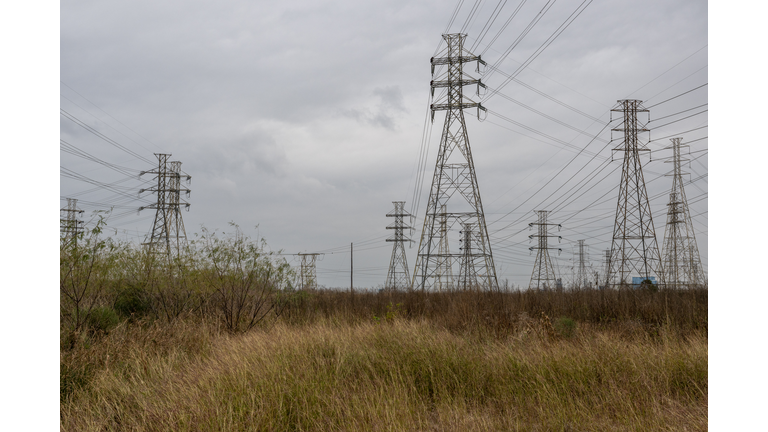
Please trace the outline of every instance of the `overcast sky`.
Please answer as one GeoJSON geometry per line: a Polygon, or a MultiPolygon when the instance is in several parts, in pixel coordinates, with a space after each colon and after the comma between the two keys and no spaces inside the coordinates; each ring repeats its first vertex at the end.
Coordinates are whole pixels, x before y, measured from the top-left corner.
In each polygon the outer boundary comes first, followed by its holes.
{"type": "Polygon", "coordinates": [[[423,163],[419,163],[429,101],[430,59],[441,48],[441,33],[467,33],[466,46],[494,66],[480,76],[472,65],[464,69],[501,93],[481,100],[468,86],[466,93],[491,111],[485,121],[478,121],[473,110],[466,110],[467,126],[499,280],[527,287],[536,254],[530,250],[528,223],[536,221],[535,210],[551,210],[549,221],[561,224],[561,253],[553,252],[561,278],[570,280],[577,240],[585,240],[593,270],[602,271],[602,252],[610,247],[623,153],[613,151],[623,136],[606,126],[618,99],[641,99],[650,110],[649,134],[640,135],[652,151],[642,157],[659,248],[663,241],[670,187],[669,138],[677,136],[690,143],[685,186],[703,264],[708,268],[708,3],[700,1],[547,0],[463,2],[452,21],[457,2],[417,1],[354,2],[350,1],[188,1],[76,2],[61,3],[60,56],[60,135],[62,140],[60,198],[77,197],[88,221],[93,210],[114,208],[109,224],[120,239],[141,242],[152,227],[153,210],[136,211],[155,196],[137,191],[153,178],[137,172],[152,169],[156,153],[169,153],[192,178],[189,212],[182,213],[189,238],[203,226],[228,233],[233,220],[247,235],[263,237],[272,249],[287,253],[326,252],[317,265],[320,286],[349,287],[350,243],[354,243],[355,286],[374,287],[384,284],[393,244],[385,242],[392,201],[404,201],[414,216],[413,247],[405,250],[412,273],[444,115],[437,112],[423,163]],[[71,154],[72,147],[129,170],[117,171],[71,154]],[[76,122],[73,118],[128,150],[124,151],[76,122]],[[71,178],[83,175],[98,185],[71,178]],[[96,186],[118,182],[111,190],[96,186]],[[517,81],[505,82],[515,72],[517,81]]]}
{"type": "MultiPolygon", "coordinates": [[[[7,347],[24,347],[26,355],[4,357],[6,369],[25,372],[10,380],[16,398],[5,406],[2,424],[57,427],[56,365],[58,297],[49,290],[57,284],[58,222],[52,207],[56,165],[104,184],[120,180],[133,197],[141,182],[52,148],[57,137],[103,160],[137,170],[148,170],[156,152],[170,152],[193,177],[190,213],[183,213],[189,235],[202,225],[226,231],[231,220],[285,252],[344,250],[350,242],[367,243],[368,251],[355,250],[355,263],[372,269],[369,274],[355,273],[359,286],[383,285],[391,249],[385,229],[392,200],[405,200],[411,209],[429,86],[429,61],[445,32],[460,32],[475,2],[466,1],[447,31],[456,3],[309,3],[277,7],[274,2],[69,2],[8,2],[0,16],[4,58],[4,125],[11,135],[5,145],[6,229],[14,257],[3,260],[5,312],[0,319],[7,329],[29,321],[30,304],[50,318],[35,321],[29,331],[6,331],[7,347]],[[55,112],[57,106],[141,157],[121,151],[55,112]],[[49,410],[26,401],[46,399],[49,410]]],[[[763,120],[764,73],[765,5],[712,2],[712,45],[707,45],[708,3],[703,1],[595,1],[517,77],[540,93],[513,81],[501,93],[577,129],[596,135],[618,99],[634,97],[653,105],[708,82],[708,50],[715,59],[711,73],[717,82],[651,109],[659,124],[701,111],[660,119],[708,102],[707,93],[713,91],[716,146],[712,241],[708,241],[708,156],[691,162],[693,184],[686,186],[688,198],[703,198],[692,206],[698,244],[714,287],[710,294],[710,425],[718,430],[753,429],[762,423],[759,390],[765,383],[762,345],[754,343],[764,321],[765,290],[755,283],[763,266],[759,230],[765,152],[757,131],[763,120]],[[715,264],[709,268],[709,244],[715,264]],[[548,96],[589,116],[554,102],[548,96]]],[[[561,140],[610,159],[604,143],[551,120],[497,95],[483,104],[528,129],[490,115],[482,124],[467,113],[470,138],[500,278],[526,287],[535,258],[527,252],[527,227],[537,209],[555,209],[550,219],[563,222],[564,251],[558,263],[562,273],[570,258],[567,245],[586,238],[593,264],[609,244],[618,180],[616,172],[572,203],[552,193],[591,176],[596,162],[582,156],[558,174],[575,155],[561,140]],[[606,193],[592,219],[585,220],[586,209],[606,193]]],[[[87,212],[120,202],[110,223],[128,240],[141,241],[151,227],[152,213],[132,210],[146,203],[105,191],[84,193],[93,186],[59,175],[59,198],[76,195],[87,212]]],[[[520,3],[506,4],[478,49],[494,65],[542,8],[542,1],[529,1],[487,51],[486,47],[520,3]]],[[[561,25],[578,4],[558,0],[498,68],[511,74],[561,25]]],[[[668,181],[663,152],[657,152],[645,170],[653,207],[657,235],[661,240],[668,181]]],[[[682,135],[696,156],[708,153],[707,128],[684,132],[707,125],[707,113],[651,131],[654,138],[682,135]]],[[[321,285],[347,286],[348,254],[327,255],[318,267],[321,285]]],[[[472,46],[497,3],[487,2],[464,29],[472,46]]],[[[433,133],[425,166],[427,179],[432,173],[437,143],[433,133]]],[[[415,226],[424,220],[425,185],[415,226]]],[[[487,82],[493,89],[504,81],[498,73],[487,82]]],[[[415,248],[407,250],[410,265],[414,265],[415,248]]]]}

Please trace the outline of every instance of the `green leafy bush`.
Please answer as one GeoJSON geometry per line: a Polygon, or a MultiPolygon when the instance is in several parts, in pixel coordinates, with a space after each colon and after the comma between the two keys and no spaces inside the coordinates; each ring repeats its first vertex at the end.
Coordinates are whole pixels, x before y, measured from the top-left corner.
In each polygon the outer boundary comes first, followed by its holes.
{"type": "Polygon", "coordinates": [[[92,309],[86,320],[86,326],[90,331],[95,333],[99,331],[107,332],[116,326],[120,321],[118,314],[110,307],[97,307],[92,309]]]}
{"type": "Polygon", "coordinates": [[[575,333],[576,327],[576,323],[573,319],[566,317],[561,317],[556,320],[554,326],[555,330],[559,336],[566,338],[571,338],[575,333]]]}
{"type": "Polygon", "coordinates": [[[151,303],[149,297],[142,287],[134,285],[129,285],[126,289],[122,290],[118,295],[114,303],[114,310],[123,317],[133,317],[137,318],[148,314],[151,310],[151,303]]]}

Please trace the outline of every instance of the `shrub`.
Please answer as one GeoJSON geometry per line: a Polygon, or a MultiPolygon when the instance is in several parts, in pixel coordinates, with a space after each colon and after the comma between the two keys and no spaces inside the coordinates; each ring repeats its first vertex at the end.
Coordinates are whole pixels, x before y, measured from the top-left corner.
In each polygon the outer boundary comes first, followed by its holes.
{"type": "Polygon", "coordinates": [[[151,303],[149,297],[142,287],[134,285],[129,285],[128,287],[120,292],[115,300],[113,308],[118,313],[124,317],[140,317],[148,314],[151,310],[151,303]]]}
{"type": "Polygon", "coordinates": [[[277,253],[265,250],[266,242],[256,243],[242,233],[237,225],[231,224],[235,229],[235,237],[221,238],[203,228],[202,245],[201,251],[204,259],[200,260],[200,272],[214,294],[213,300],[217,304],[226,329],[233,333],[248,331],[269,317],[275,318],[280,315],[287,301],[288,293],[292,292],[295,275],[286,260],[277,253]]]}
{"type": "Polygon", "coordinates": [[[576,323],[573,319],[566,317],[561,317],[556,320],[554,325],[556,333],[560,336],[566,338],[570,338],[574,335],[576,328],[576,323]]]}
{"type": "Polygon", "coordinates": [[[96,332],[101,331],[106,333],[117,325],[121,321],[114,309],[110,307],[97,307],[92,309],[86,320],[86,325],[91,332],[96,332]]]}

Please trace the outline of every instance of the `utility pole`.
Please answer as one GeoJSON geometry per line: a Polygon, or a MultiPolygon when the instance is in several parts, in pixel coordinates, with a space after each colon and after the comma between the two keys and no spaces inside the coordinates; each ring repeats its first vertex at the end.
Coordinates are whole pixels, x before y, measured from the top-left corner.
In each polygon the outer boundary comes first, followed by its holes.
{"type": "Polygon", "coordinates": [[[538,235],[530,235],[529,239],[538,238],[538,246],[530,247],[529,250],[537,249],[537,255],[528,289],[547,289],[559,287],[559,280],[556,276],[549,254],[549,249],[563,250],[559,248],[548,248],[548,238],[551,237],[563,238],[560,236],[548,235],[548,226],[555,226],[561,229],[561,225],[548,223],[547,218],[549,211],[540,210],[535,212],[538,214],[538,222],[534,223],[529,223],[529,227],[538,226],[538,235]]]}
{"type": "Polygon", "coordinates": [[[65,247],[76,247],[78,237],[83,231],[83,221],[78,220],[77,216],[85,211],[77,209],[77,199],[67,198],[67,207],[60,209],[60,212],[64,212],[64,217],[60,217],[60,223],[61,241],[65,247]]]}
{"type": "Polygon", "coordinates": [[[186,240],[186,234],[181,214],[180,207],[184,206],[189,210],[190,204],[181,200],[180,195],[183,191],[189,196],[191,190],[181,187],[181,178],[185,177],[188,184],[192,177],[180,171],[181,162],[168,160],[172,154],[154,154],[158,159],[158,168],[148,171],[142,171],[139,176],[146,174],[155,174],[157,182],[153,188],[140,189],[139,195],[145,191],[154,192],[157,198],[157,202],[153,204],[139,208],[139,212],[144,209],[157,209],[152,229],[144,243],[152,251],[166,254],[170,256],[172,252],[178,254],[182,242],[186,240]]]}
{"type": "Polygon", "coordinates": [[[316,263],[317,256],[322,254],[314,253],[298,253],[297,255],[301,257],[300,276],[300,285],[302,289],[311,290],[317,290],[316,263]]]}
{"type": "Polygon", "coordinates": [[[412,217],[404,208],[405,201],[394,201],[394,210],[386,214],[387,217],[395,217],[394,223],[386,227],[386,229],[394,229],[394,237],[386,239],[387,242],[394,242],[390,264],[385,285],[385,289],[392,290],[406,290],[410,285],[410,277],[404,247],[404,242],[411,242],[412,240],[405,237],[404,230],[412,228],[404,223],[404,217],[412,217]]]}
{"type": "Polygon", "coordinates": [[[350,293],[352,294],[354,293],[353,284],[353,243],[351,243],[350,246],[350,293]]]}
{"type": "Polygon", "coordinates": [[[673,163],[673,173],[667,175],[674,177],[668,207],[666,229],[663,246],[663,259],[664,277],[667,287],[674,288],[691,288],[706,285],[706,281],[701,264],[700,258],[683,184],[682,176],[689,173],[683,173],[681,169],[681,162],[685,161],[680,154],[682,138],[671,138],[672,143],[673,157],[672,161],[664,161],[673,163]]]}
{"type": "Polygon", "coordinates": [[[622,128],[611,129],[624,132],[624,146],[612,150],[624,152],[622,175],[619,191],[612,241],[607,284],[620,287],[632,284],[631,277],[636,276],[644,280],[658,276],[661,280],[657,282],[663,285],[661,266],[661,258],[657,244],[654,226],[640,161],[640,151],[650,151],[641,144],[637,134],[649,131],[638,120],[638,113],[647,113],[648,109],[644,108],[640,100],[620,100],[612,112],[621,112],[623,116],[622,128]]]}
{"type": "Polygon", "coordinates": [[[415,290],[443,289],[448,267],[465,258],[460,254],[444,253],[448,246],[440,244],[447,240],[447,232],[458,222],[462,227],[469,223],[476,233],[476,239],[471,249],[478,284],[487,289],[498,288],[492,253],[464,117],[464,109],[477,108],[478,118],[485,109],[480,103],[469,100],[464,94],[463,86],[476,85],[478,90],[487,87],[478,79],[467,79],[463,70],[464,63],[477,62],[478,72],[480,64],[487,65],[484,61],[464,48],[465,34],[444,34],[443,38],[447,44],[443,57],[433,57],[430,61],[434,78],[436,67],[446,66],[446,70],[430,83],[433,98],[435,89],[447,89],[445,96],[431,105],[432,121],[436,111],[446,111],[445,119],[426,211],[425,219],[418,250],[412,285],[415,290]]]}

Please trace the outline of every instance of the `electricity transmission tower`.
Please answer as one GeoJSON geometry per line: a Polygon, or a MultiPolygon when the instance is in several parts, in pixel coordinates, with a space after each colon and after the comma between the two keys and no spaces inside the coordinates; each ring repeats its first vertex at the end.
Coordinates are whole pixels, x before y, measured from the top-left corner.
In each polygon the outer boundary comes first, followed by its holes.
{"type": "Polygon", "coordinates": [[[588,259],[585,247],[588,246],[584,244],[585,240],[578,240],[578,263],[576,269],[573,286],[577,289],[587,288],[591,285],[590,278],[591,274],[587,270],[586,263],[588,259]]]}
{"type": "Polygon", "coordinates": [[[406,290],[410,285],[410,277],[404,247],[404,242],[411,242],[412,240],[404,236],[404,229],[410,229],[411,227],[405,225],[403,218],[412,216],[404,210],[405,201],[394,201],[394,211],[389,212],[386,216],[395,218],[395,222],[385,228],[394,230],[394,236],[385,240],[388,242],[394,242],[391,260],[385,285],[385,288],[391,290],[406,290]]]}
{"type": "Polygon", "coordinates": [[[690,288],[703,285],[706,283],[701,262],[682,180],[683,173],[681,169],[681,162],[685,161],[680,154],[681,142],[682,138],[672,138],[673,161],[666,161],[673,163],[673,183],[668,206],[666,229],[663,246],[663,259],[664,279],[667,287],[674,288],[690,288]]]}
{"type": "Polygon", "coordinates": [[[472,253],[472,247],[473,243],[477,244],[479,240],[478,233],[474,230],[474,224],[464,222],[460,234],[462,235],[461,260],[459,276],[459,288],[463,290],[475,289],[479,288],[476,264],[482,264],[477,258],[483,259],[472,253]]]}
{"type": "Polygon", "coordinates": [[[561,248],[548,248],[548,238],[551,237],[563,238],[560,236],[548,235],[548,226],[556,226],[560,229],[561,225],[548,223],[547,218],[549,211],[540,210],[535,212],[538,214],[538,222],[533,223],[529,223],[529,227],[538,226],[538,235],[529,235],[529,239],[538,238],[538,246],[530,247],[529,250],[537,249],[537,254],[529,286],[529,288],[542,289],[550,289],[558,286],[558,281],[556,275],[549,253],[549,249],[556,249],[561,252],[561,248]]]}
{"type": "Polygon", "coordinates": [[[623,127],[611,130],[624,132],[624,146],[612,150],[624,152],[622,175],[617,205],[612,241],[607,284],[613,286],[625,286],[632,283],[631,277],[639,277],[644,280],[659,276],[658,283],[663,284],[660,253],[657,244],[654,226],[640,161],[640,151],[650,151],[641,145],[637,134],[649,131],[638,120],[638,113],[648,112],[640,100],[620,100],[618,107],[610,111],[623,113],[623,127]]]}
{"type": "Polygon", "coordinates": [[[60,231],[62,235],[61,240],[63,244],[68,247],[72,247],[77,245],[77,238],[83,231],[82,225],[84,222],[77,219],[78,214],[81,214],[85,211],[77,209],[77,199],[67,198],[67,207],[59,210],[65,213],[64,217],[60,219],[60,231]]]}
{"type": "Polygon", "coordinates": [[[300,282],[302,289],[317,289],[316,264],[317,256],[322,254],[314,253],[298,253],[297,255],[301,257],[300,278],[300,282]]]}
{"type": "Polygon", "coordinates": [[[446,205],[441,205],[440,218],[440,235],[438,255],[438,264],[435,288],[439,291],[448,290],[452,290],[454,286],[453,272],[452,271],[450,249],[448,239],[448,222],[446,210],[446,205]]]}
{"type": "Polygon", "coordinates": [[[139,176],[146,174],[155,174],[157,182],[152,188],[140,189],[139,195],[145,191],[154,192],[157,197],[157,202],[153,204],[139,208],[139,212],[144,209],[157,209],[152,229],[143,245],[149,247],[151,251],[169,254],[173,252],[178,253],[182,242],[186,240],[186,235],[180,209],[182,205],[188,209],[190,204],[181,200],[180,196],[183,191],[189,196],[191,190],[181,187],[181,178],[185,177],[188,184],[192,177],[180,171],[181,162],[168,160],[171,154],[155,154],[158,160],[158,168],[148,171],[142,171],[139,176]]]}
{"type": "Polygon", "coordinates": [[[598,285],[598,289],[606,286],[609,285],[609,281],[608,276],[610,259],[611,255],[611,251],[609,248],[608,250],[604,250],[603,265],[602,272],[603,270],[603,276],[604,278],[603,285],[598,285]]]}
{"type": "Polygon", "coordinates": [[[478,115],[485,108],[465,97],[463,87],[469,85],[486,88],[479,79],[468,79],[463,70],[464,63],[477,61],[478,73],[480,64],[486,64],[480,57],[474,55],[463,47],[466,34],[443,34],[447,46],[444,57],[433,57],[430,61],[434,78],[435,68],[445,66],[447,70],[430,83],[432,95],[435,89],[445,89],[445,96],[431,105],[432,121],[436,111],[447,111],[443,129],[421,237],[418,250],[412,286],[422,290],[445,288],[455,262],[465,259],[462,253],[452,254],[448,252],[447,239],[448,233],[457,222],[462,226],[469,224],[476,233],[474,242],[469,250],[474,267],[478,285],[487,288],[496,288],[498,284],[472,156],[464,116],[464,109],[477,108],[478,115]]]}

